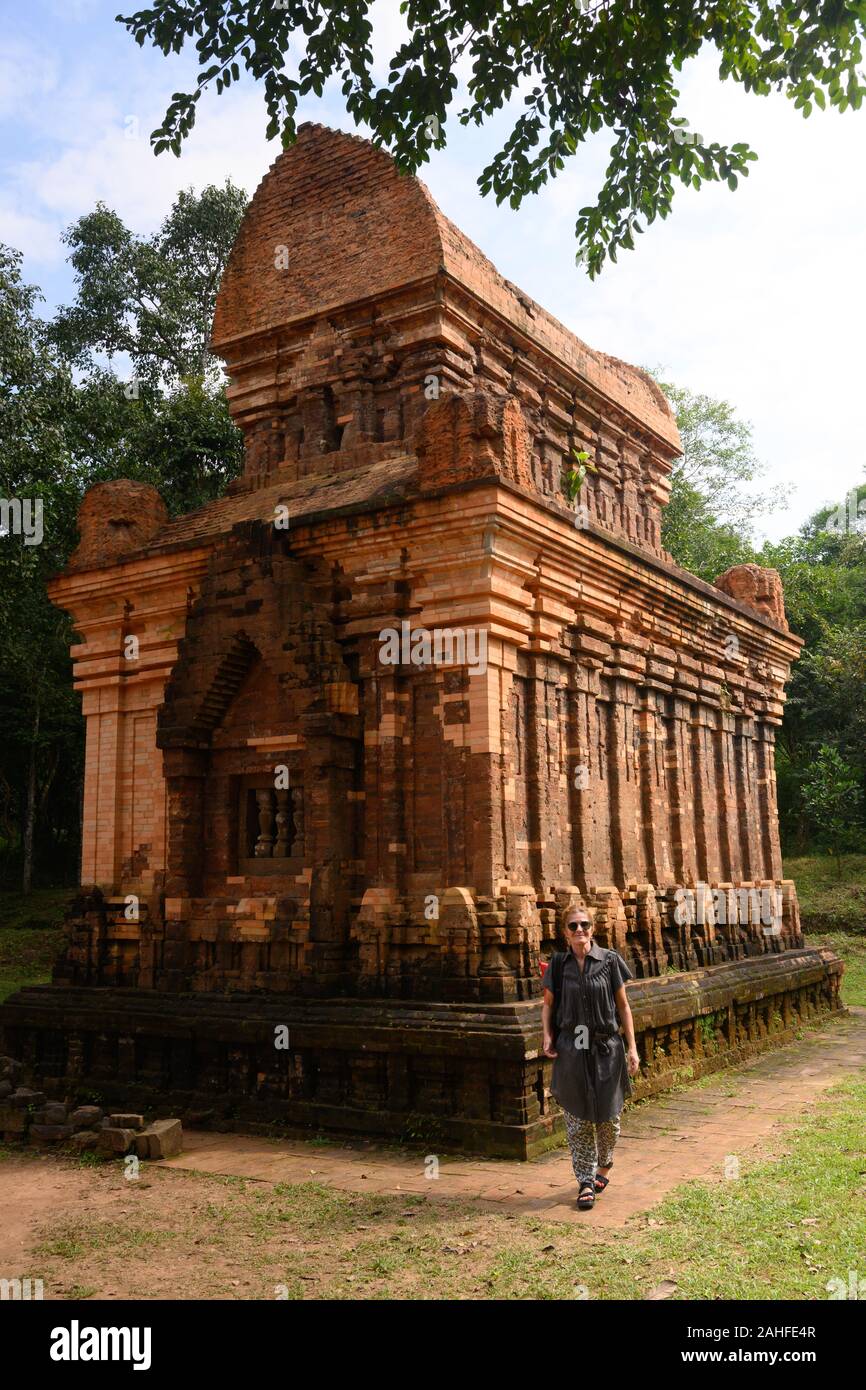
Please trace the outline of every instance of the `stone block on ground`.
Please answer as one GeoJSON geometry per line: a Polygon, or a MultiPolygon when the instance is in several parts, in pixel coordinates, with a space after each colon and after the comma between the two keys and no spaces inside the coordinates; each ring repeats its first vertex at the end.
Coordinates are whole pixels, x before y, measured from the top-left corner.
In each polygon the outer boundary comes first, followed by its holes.
{"type": "Polygon", "coordinates": [[[181,1121],[177,1119],[164,1119],[155,1121],[135,1137],[135,1151],[140,1159],[161,1159],[171,1157],[181,1152],[183,1135],[181,1121]]]}
{"type": "Polygon", "coordinates": [[[7,1135],[13,1134],[18,1135],[25,1131],[29,1122],[29,1117],[25,1109],[13,1106],[8,1101],[0,1104],[0,1131],[7,1135]]]}
{"type": "Polygon", "coordinates": [[[110,1128],[137,1130],[144,1128],[144,1118],[141,1114],[127,1113],[116,1113],[109,1115],[108,1119],[110,1128]]]}
{"type": "Polygon", "coordinates": [[[93,1130],[84,1129],[72,1134],[69,1143],[70,1147],[75,1151],[80,1153],[97,1149],[99,1146],[99,1134],[93,1130]]]}
{"type": "Polygon", "coordinates": [[[73,1127],[67,1124],[31,1124],[29,1131],[29,1137],[32,1142],[45,1143],[58,1143],[67,1141],[73,1134],[73,1127]]]}
{"type": "Polygon", "coordinates": [[[99,1151],[111,1155],[125,1155],[132,1148],[135,1138],[135,1131],[130,1128],[124,1128],[112,1126],[98,1131],[99,1151]]]}
{"type": "Polygon", "coordinates": [[[207,1128],[214,1119],[216,1113],[213,1108],[202,1110],[188,1110],[185,1117],[189,1127],[194,1128],[207,1128]]]}
{"type": "Polygon", "coordinates": [[[100,1107],[92,1105],[77,1106],[68,1117],[68,1122],[79,1130],[88,1129],[96,1126],[103,1118],[103,1112],[100,1107]]]}
{"type": "Polygon", "coordinates": [[[46,1099],[45,1093],[20,1086],[8,1099],[8,1104],[21,1109],[26,1109],[31,1106],[36,1107],[44,1106],[46,1099]]]}
{"type": "Polygon", "coordinates": [[[69,1122],[66,1105],[56,1102],[48,1102],[33,1115],[33,1124],[47,1126],[65,1125],[69,1122]]]}

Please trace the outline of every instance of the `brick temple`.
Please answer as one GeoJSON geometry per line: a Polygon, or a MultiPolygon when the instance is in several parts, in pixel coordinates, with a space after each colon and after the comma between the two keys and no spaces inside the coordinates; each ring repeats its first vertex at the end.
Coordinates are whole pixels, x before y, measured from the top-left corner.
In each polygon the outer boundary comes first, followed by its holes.
{"type": "Polygon", "coordinates": [[[425,187],[365,141],[308,124],[259,185],[230,258],[217,302],[212,345],[227,366],[231,413],[245,436],[246,468],[221,499],[173,520],[154,488],[126,481],[97,484],[82,500],[79,547],[50,592],[75,620],[74,673],[87,724],[81,888],[53,985],[22,990],[2,1010],[6,1049],[27,1060],[46,1085],[207,1114],[213,1123],[435,1137],[452,1146],[528,1156],[556,1139],[559,1121],[540,1047],[540,964],[557,942],[563,911],[580,902],[594,915],[598,939],[628,959],[645,1094],[793,1036],[802,1020],[838,1011],[839,960],[803,945],[794,883],[783,879],[775,798],[774,737],[799,639],[788,632],[778,574],[744,565],[708,584],[678,568],[661,544],[662,513],[680,443],[670,405],[647,374],[586,345],[502,276],[437,208],[425,187]],[[568,475],[585,452],[589,470],[577,493],[568,475]]]}

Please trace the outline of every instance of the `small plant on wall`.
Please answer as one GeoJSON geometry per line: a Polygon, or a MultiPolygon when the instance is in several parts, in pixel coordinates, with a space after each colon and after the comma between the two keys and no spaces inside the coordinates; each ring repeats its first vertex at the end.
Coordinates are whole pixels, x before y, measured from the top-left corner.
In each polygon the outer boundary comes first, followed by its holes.
{"type": "Polygon", "coordinates": [[[697,1018],[696,1027],[704,1053],[712,1053],[718,1050],[719,1042],[717,1030],[717,1021],[713,1014],[697,1018]]]}
{"type": "Polygon", "coordinates": [[[594,464],[590,462],[588,452],[572,450],[569,458],[570,466],[566,468],[564,476],[564,490],[570,501],[574,502],[578,497],[588,472],[596,474],[598,471],[594,464]]]}

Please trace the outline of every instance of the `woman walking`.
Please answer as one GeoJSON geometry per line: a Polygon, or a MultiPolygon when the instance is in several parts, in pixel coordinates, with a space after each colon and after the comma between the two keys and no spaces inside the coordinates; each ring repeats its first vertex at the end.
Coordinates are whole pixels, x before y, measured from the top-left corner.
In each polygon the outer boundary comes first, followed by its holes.
{"type": "Polygon", "coordinates": [[[577,1205],[580,1210],[591,1210],[598,1195],[608,1186],[614,1148],[620,1132],[620,1112],[632,1089],[630,1079],[640,1069],[631,1013],[624,984],[633,974],[618,952],[600,948],[593,940],[593,927],[584,908],[569,911],[565,924],[567,951],[554,953],[546,974],[542,1014],[544,1054],[555,1059],[551,1093],[563,1109],[574,1174],[579,1186],[577,1205]],[[625,1034],[625,1043],[619,1031],[620,1022],[625,1034]]]}

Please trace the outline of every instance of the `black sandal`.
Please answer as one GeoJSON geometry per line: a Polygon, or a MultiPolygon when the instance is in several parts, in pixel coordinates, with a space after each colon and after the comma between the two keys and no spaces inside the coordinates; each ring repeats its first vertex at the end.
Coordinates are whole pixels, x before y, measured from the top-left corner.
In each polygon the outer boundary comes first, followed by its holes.
{"type": "Polygon", "coordinates": [[[595,1191],[597,1195],[600,1195],[606,1188],[609,1184],[609,1178],[601,1174],[597,1174],[595,1180],[595,1191]]]}
{"type": "Polygon", "coordinates": [[[595,1192],[591,1183],[584,1182],[580,1185],[577,1206],[581,1210],[589,1210],[593,1208],[595,1201],[595,1192]]]}

